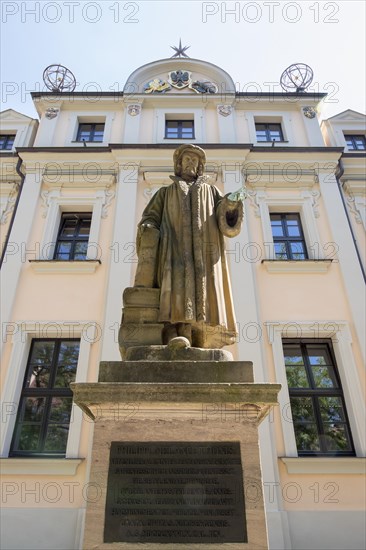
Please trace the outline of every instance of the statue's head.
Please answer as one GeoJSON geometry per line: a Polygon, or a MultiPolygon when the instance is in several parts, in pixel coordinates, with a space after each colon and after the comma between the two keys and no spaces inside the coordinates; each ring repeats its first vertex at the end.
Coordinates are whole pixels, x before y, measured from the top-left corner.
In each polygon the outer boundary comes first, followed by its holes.
{"type": "Polygon", "coordinates": [[[181,177],[187,181],[194,181],[198,176],[202,176],[203,174],[206,161],[206,156],[204,150],[197,146],[192,144],[183,144],[175,150],[173,157],[174,165],[174,172],[176,176],[181,177]]]}

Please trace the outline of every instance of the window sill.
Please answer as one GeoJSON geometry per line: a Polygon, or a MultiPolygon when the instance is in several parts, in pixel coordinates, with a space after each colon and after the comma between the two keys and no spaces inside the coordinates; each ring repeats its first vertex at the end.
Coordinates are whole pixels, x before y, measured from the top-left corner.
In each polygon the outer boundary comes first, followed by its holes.
{"type": "Polygon", "coordinates": [[[70,143],[69,141],[69,145],[74,146],[88,147],[93,146],[108,147],[108,143],[104,141],[100,142],[94,141],[73,141],[70,143]]]}
{"type": "Polygon", "coordinates": [[[366,464],[366,458],[348,457],[295,457],[279,458],[284,463],[289,474],[365,474],[366,464]]]}
{"type": "Polygon", "coordinates": [[[99,260],[71,260],[67,261],[57,260],[29,260],[31,267],[35,273],[46,273],[69,274],[87,274],[94,273],[97,268],[102,262],[99,260]]]}
{"type": "Polygon", "coordinates": [[[165,142],[176,142],[189,143],[192,141],[197,141],[197,139],[195,138],[179,138],[181,137],[175,138],[168,138],[164,137],[162,141],[165,142]]]}
{"type": "Polygon", "coordinates": [[[328,271],[333,259],[323,260],[277,260],[265,259],[261,261],[261,262],[269,273],[324,273],[328,271]]]}
{"type": "Polygon", "coordinates": [[[76,475],[78,467],[82,463],[84,459],[47,458],[0,458],[0,469],[2,475],[49,475],[72,476],[76,475]]]}
{"type": "Polygon", "coordinates": [[[258,146],[263,145],[269,147],[267,146],[272,146],[273,142],[275,148],[276,144],[289,144],[289,141],[285,140],[281,141],[274,141],[270,140],[268,141],[256,141],[256,146],[258,146]]]}

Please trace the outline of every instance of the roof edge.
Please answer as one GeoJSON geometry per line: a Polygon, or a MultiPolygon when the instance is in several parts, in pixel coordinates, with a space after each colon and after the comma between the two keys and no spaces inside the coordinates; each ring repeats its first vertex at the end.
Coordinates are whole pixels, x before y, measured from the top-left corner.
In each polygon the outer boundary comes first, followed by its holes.
{"type": "MultiPolygon", "coordinates": [[[[55,98],[70,97],[121,97],[130,95],[120,91],[109,92],[105,91],[95,92],[96,91],[85,92],[64,92],[39,91],[30,93],[32,98],[51,97],[55,98]]],[[[317,98],[321,99],[327,96],[327,93],[313,92],[315,93],[299,92],[242,92],[228,91],[227,94],[231,94],[231,93],[237,97],[273,97],[296,98],[317,98]]],[[[216,97],[221,94],[217,93],[217,94],[208,95],[207,97],[216,97]]],[[[144,96],[147,94],[137,94],[135,92],[131,95],[140,95],[144,96]]],[[[163,97],[168,97],[165,93],[163,97]]],[[[197,93],[196,95],[192,97],[197,97],[197,93]]]]}
{"type": "MultiPolygon", "coordinates": [[[[181,145],[181,142],[168,144],[166,143],[159,144],[155,143],[150,144],[126,143],[128,144],[118,143],[112,143],[104,147],[21,147],[17,148],[17,153],[32,152],[36,153],[40,152],[71,153],[93,153],[110,152],[114,149],[175,149],[181,145]]],[[[252,152],[276,152],[280,153],[287,152],[314,152],[343,153],[344,147],[337,147],[317,146],[313,147],[307,146],[288,146],[284,147],[262,146],[256,146],[251,143],[200,143],[195,145],[197,145],[208,150],[211,149],[246,149],[252,152]]]]}

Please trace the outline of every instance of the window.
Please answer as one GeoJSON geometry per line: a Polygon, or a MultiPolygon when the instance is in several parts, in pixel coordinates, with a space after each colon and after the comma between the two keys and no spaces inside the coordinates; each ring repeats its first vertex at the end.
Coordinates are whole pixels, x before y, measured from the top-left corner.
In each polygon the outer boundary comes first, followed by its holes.
{"type": "Polygon", "coordinates": [[[361,150],[365,151],[366,149],[366,141],[365,136],[361,135],[345,135],[345,138],[348,150],[361,150]]]}
{"type": "Polygon", "coordinates": [[[55,249],[54,259],[59,260],[86,260],[91,221],[91,213],[63,213],[61,219],[61,223],[55,249]]]}
{"type": "Polygon", "coordinates": [[[194,120],[165,120],[165,139],[194,139],[194,120]]]}
{"type": "Polygon", "coordinates": [[[103,142],[104,130],[104,123],[80,123],[78,128],[77,137],[76,141],[83,142],[81,141],[90,142],[103,142]]]}
{"type": "Polygon", "coordinates": [[[280,123],[255,123],[256,133],[256,138],[258,142],[263,142],[284,141],[283,136],[281,125],[280,123]]]}
{"type": "MultiPolygon", "coordinates": [[[[347,407],[347,430],[349,421],[356,456],[365,456],[366,449],[365,416],[365,410],[360,405],[364,398],[354,354],[354,348],[349,323],[336,319],[325,321],[315,320],[307,321],[291,319],[265,322],[269,342],[272,347],[273,357],[276,374],[276,380],[282,387],[278,397],[280,407],[285,456],[296,458],[300,453],[296,440],[293,422],[291,417],[290,396],[292,389],[288,387],[295,384],[288,383],[285,363],[289,363],[289,359],[284,358],[289,355],[284,348],[284,344],[327,344],[333,368],[336,372],[336,380],[339,386],[334,388],[336,396],[338,392],[342,394],[343,411],[344,407],[343,396],[347,407]],[[316,330],[317,339],[313,338],[316,330]]],[[[332,387],[324,389],[324,395],[329,396],[333,394],[332,387]]],[[[311,394],[313,390],[309,386],[303,388],[305,397],[306,388],[311,394]]],[[[329,453],[327,457],[342,456],[342,454],[329,453]]],[[[303,467],[306,462],[300,461],[303,467]]],[[[348,454],[353,456],[353,451],[348,454]]]]}
{"type": "Polygon", "coordinates": [[[274,244],[275,258],[279,260],[302,260],[307,259],[307,254],[304,237],[299,214],[297,213],[271,213],[270,217],[272,233],[274,244]]]}
{"type": "MultiPolygon", "coordinates": [[[[332,257],[324,258],[326,251],[319,233],[316,218],[318,214],[318,197],[314,202],[314,193],[304,185],[300,195],[295,195],[293,189],[284,190],[277,196],[270,195],[266,190],[260,189],[256,192],[256,213],[261,218],[264,248],[266,256],[262,261],[263,267],[270,272],[315,273],[326,272],[332,264],[332,257]],[[303,235],[294,250],[299,254],[305,251],[305,257],[301,254],[298,261],[288,261],[292,258],[286,259],[286,245],[282,247],[284,252],[280,257],[276,256],[275,246],[278,236],[278,242],[285,241],[281,236],[284,232],[280,223],[273,229],[271,215],[291,214],[295,213],[299,224],[297,230],[303,235]],[[284,260],[280,261],[282,256],[284,260]]],[[[292,240],[296,241],[294,234],[290,232],[292,240]]],[[[275,184],[275,188],[279,188],[279,184],[275,184]]],[[[290,231],[295,230],[293,226],[290,231]]]]}
{"type": "Polygon", "coordinates": [[[297,448],[299,455],[355,455],[341,386],[330,341],[323,340],[291,340],[283,339],[283,347],[288,387],[297,448]]]}
{"type": "Polygon", "coordinates": [[[0,135],[0,150],[12,150],[15,138],[15,134],[9,135],[11,134],[7,135],[0,135]]]}
{"type": "Polygon", "coordinates": [[[65,456],[72,404],[72,392],[68,385],[75,380],[80,341],[75,339],[33,339],[27,366],[10,453],[11,456],[45,455],[65,456]]]}

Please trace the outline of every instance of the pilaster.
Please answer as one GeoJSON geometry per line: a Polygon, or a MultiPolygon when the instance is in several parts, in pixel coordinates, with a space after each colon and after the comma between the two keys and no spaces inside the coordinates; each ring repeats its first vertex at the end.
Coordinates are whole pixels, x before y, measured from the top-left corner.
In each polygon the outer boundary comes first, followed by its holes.
{"type": "Polygon", "coordinates": [[[120,165],[119,179],[116,192],[116,206],[113,235],[110,247],[111,252],[110,257],[109,275],[106,286],[105,311],[102,351],[102,361],[117,360],[120,358],[118,344],[118,333],[122,310],[122,289],[131,286],[132,271],[134,256],[131,251],[135,245],[137,185],[138,179],[138,164],[126,163],[120,165]]]}
{"type": "MultiPolygon", "coordinates": [[[[12,312],[21,271],[27,259],[27,252],[35,254],[35,243],[31,244],[30,239],[33,221],[36,217],[37,204],[39,196],[41,184],[41,176],[39,172],[35,171],[26,175],[21,196],[18,205],[17,213],[9,238],[9,240],[2,267],[1,283],[1,313],[2,331],[6,330],[6,326],[11,320],[12,312]]],[[[3,341],[3,337],[0,344],[2,351],[3,341]]]]}
{"type": "Polygon", "coordinates": [[[366,297],[365,294],[365,287],[355,248],[345,214],[340,194],[337,188],[337,182],[335,176],[331,174],[319,173],[319,182],[324,204],[332,233],[333,240],[338,246],[338,256],[340,269],[343,277],[345,291],[347,295],[353,319],[353,327],[356,334],[364,362],[366,357],[366,347],[365,336],[366,332],[364,306],[366,297]]]}

